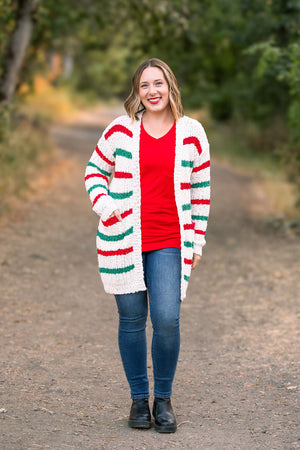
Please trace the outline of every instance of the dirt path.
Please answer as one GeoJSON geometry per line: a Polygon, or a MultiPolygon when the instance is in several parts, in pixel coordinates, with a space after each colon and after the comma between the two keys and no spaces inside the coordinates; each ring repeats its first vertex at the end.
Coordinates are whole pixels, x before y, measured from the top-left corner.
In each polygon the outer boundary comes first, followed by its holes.
{"type": "MultiPolygon", "coordinates": [[[[0,383],[0,449],[171,449],[293,449],[300,448],[299,413],[299,325],[300,311],[299,300],[300,284],[299,269],[300,239],[274,234],[251,213],[256,200],[253,181],[217,164],[213,164],[213,205],[204,257],[200,268],[193,274],[188,297],[182,305],[182,346],[174,388],[173,402],[179,423],[178,432],[172,435],[160,435],[153,430],[143,431],[128,429],[127,422],[130,399],[117,348],[117,313],[113,297],[104,293],[97,270],[95,247],[97,217],[92,212],[83,184],[85,165],[98,138],[99,130],[90,126],[91,116],[81,125],[55,128],[55,137],[70,162],[61,170],[59,180],[39,195],[33,205],[28,206],[8,225],[0,229],[1,310],[0,337],[1,366],[0,383]]],[[[111,118],[108,114],[92,118],[101,125],[111,118]]]]}

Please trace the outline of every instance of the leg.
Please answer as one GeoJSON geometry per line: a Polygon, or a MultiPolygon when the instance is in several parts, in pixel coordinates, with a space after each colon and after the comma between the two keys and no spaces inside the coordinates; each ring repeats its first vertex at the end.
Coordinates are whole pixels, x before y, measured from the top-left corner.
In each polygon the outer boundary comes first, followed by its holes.
{"type": "Polygon", "coordinates": [[[146,323],[148,310],[147,299],[147,291],[141,291],[131,294],[115,295],[119,314],[119,348],[126,376],[130,386],[132,399],[144,399],[149,397],[149,392],[147,372],[147,354],[146,331],[146,323]]]}
{"type": "Polygon", "coordinates": [[[181,265],[181,254],[180,249],[174,248],[167,248],[149,252],[147,255],[146,274],[150,308],[150,312],[153,329],[152,350],[152,354],[154,378],[154,396],[160,398],[170,398],[172,391],[172,386],[178,359],[180,344],[180,338],[179,319],[181,302],[180,297],[181,265]]]}

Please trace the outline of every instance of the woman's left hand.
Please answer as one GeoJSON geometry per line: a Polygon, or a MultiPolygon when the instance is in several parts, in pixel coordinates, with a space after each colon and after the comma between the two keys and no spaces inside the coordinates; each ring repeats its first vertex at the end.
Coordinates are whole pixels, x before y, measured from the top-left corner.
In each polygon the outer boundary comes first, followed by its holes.
{"type": "Polygon", "coordinates": [[[201,259],[201,255],[195,254],[194,252],[193,256],[192,269],[193,271],[197,266],[201,259]]]}

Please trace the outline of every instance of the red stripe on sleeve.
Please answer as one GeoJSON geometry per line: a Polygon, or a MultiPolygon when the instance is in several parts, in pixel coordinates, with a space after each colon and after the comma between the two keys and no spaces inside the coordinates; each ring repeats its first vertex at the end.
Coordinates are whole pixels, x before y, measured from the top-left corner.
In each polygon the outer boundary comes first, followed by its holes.
{"type": "Polygon", "coordinates": [[[209,167],[210,167],[210,161],[206,161],[206,162],[199,166],[193,168],[192,172],[197,172],[209,167]]]}
{"type": "Polygon", "coordinates": [[[184,263],[190,265],[192,264],[192,259],[190,259],[184,258],[184,263]]]}
{"type": "Polygon", "coordinates": [[[205,235],[205,231],[199,230],[195,230],[195,232],[196,234],[205,235]]]}
{"type": "Polygon", "coordinates": [[[101,151],[98,146],[98,144],[95,149],[97,153],[102,159],[104,161],[108,164],[114,166],[115,164],[115,162],[111,161],[107,158],[106,157],[101,151]]]}
{"type": "Polygon", "coordinates": [[[189,136],[191,137],[188,137],[183,140],[183,144],[194,144],[196,147],[198,151],[199,155],[201,155],[202,151],[201,145],[199,140],[198,138],[194,136],[189,136]]]}
{"type": "Polygon", "coordinates": [[[118,124],[115,125],[111,127],[107,132],[104,137],[105,137],[106,141],[113,133],[117,132],[121,132],[131,137],[133,136],[133,134],[129,129],[122,125],[118,124]]]}
{"type": "Polygon", "coordinates": [[[106,194],[98,194],[95,198],[92,205],[94,206],[101,196],[105,195],[106,194]]]}
{"type": "Polygon", "coordinates": [[[108,177],[107,177],[104,175],[97,173],[93,173],[88,175],[85,177],[85,180],[87,180],[91,178],[96,177],[103,178],[106,182],[108,181],[108,177]]]}

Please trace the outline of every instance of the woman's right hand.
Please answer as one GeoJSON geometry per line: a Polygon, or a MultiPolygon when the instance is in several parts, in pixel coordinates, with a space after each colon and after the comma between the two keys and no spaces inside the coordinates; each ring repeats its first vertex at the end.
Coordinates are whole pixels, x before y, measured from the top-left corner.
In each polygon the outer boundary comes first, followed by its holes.
{"type": "Polygon", "coordinates": [[[122,219],[121,215],[118,209],[114,211],[113,212],[109,218],[113,217],[114,215],[121,223],[122,219]]]}

